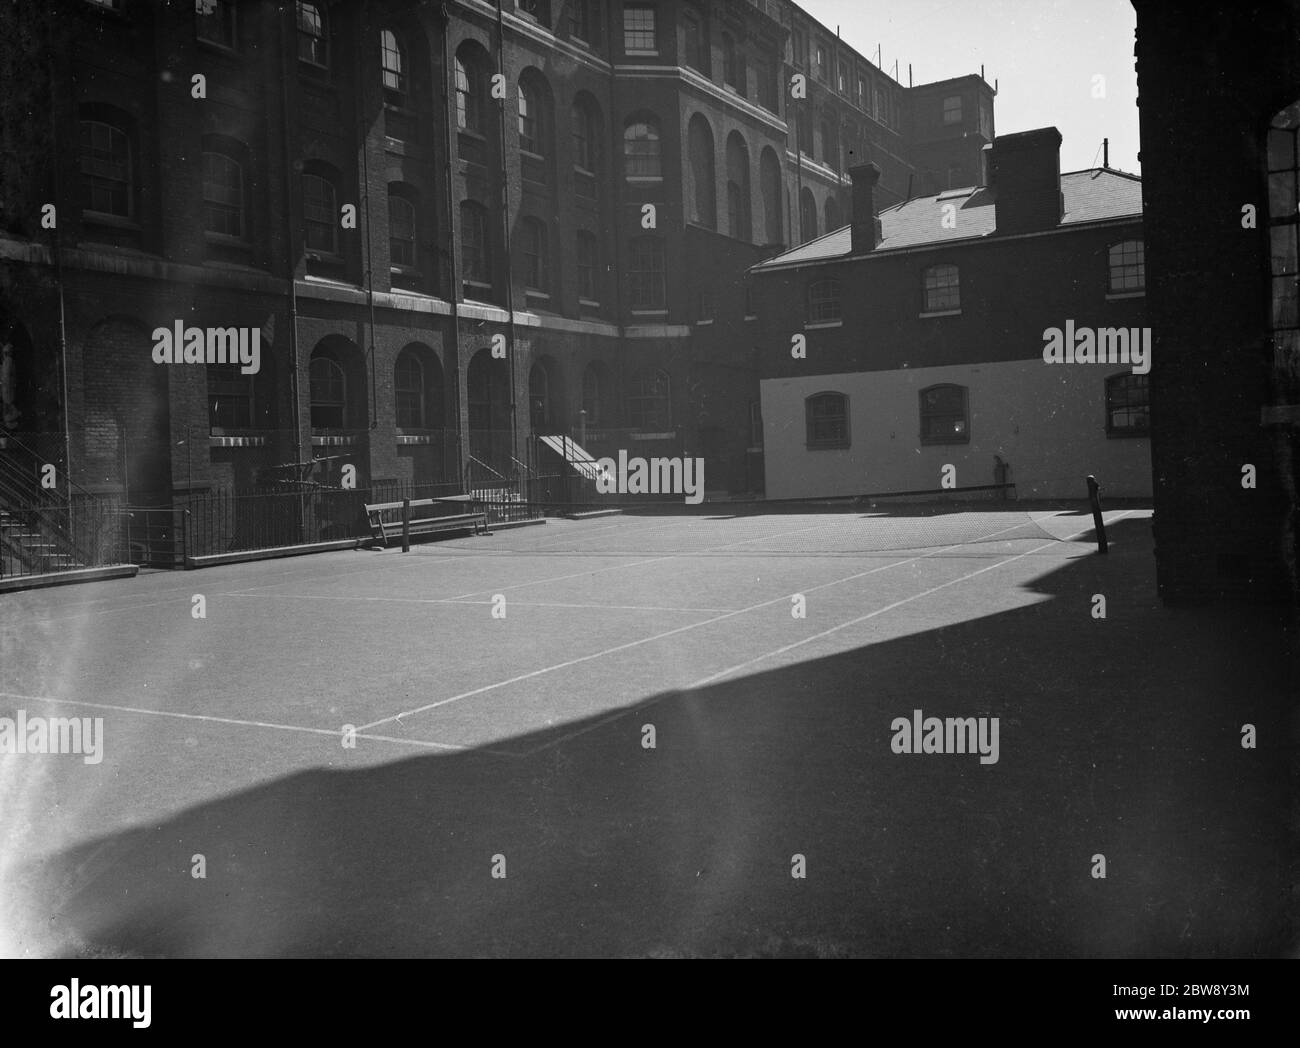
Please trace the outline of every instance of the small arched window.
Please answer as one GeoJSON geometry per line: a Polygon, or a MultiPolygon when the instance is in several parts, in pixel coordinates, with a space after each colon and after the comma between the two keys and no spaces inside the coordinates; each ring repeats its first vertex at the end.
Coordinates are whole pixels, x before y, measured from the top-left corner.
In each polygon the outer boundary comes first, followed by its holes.
{"type": "Polygon", "coordinates": [[[484,117],[486,110],[485,96],[487,81],[485,69],[481,57],[470,48],[463,47],[456,53],[454,70],[457,126],[459,130],[482,135],[485,131],[484,117]]]}
{"type": "Polygon", "coordinates": [[[383,87],[397,96],[406,96],[408,89],[407,63],[405,49],[393,30],[385,29],[381,33],[381,55],[383,87]]]}
{"type": "Polygon", "coordinates": [[[244,218],[244,182],[243,169],[237,160],[226,152],[209,147],[203,151],[203,183],[204,227],[207,233],[243,240],[246,233],[244,218]]]}
{"type": "Polygon", "coordinates": [[[928,267],[924,272],[924,312],[929,313],[955,311],[961,309],[959,271],[955,265],[945,264],[928,267]]]}
{"type": "Polygon", "coordinates": [[[656,236],[644,235],[633,238],[629,246],[630,256],[629,277],[629,305],[632,310],[661,311],[666,308],[666,277],[663,238],[656,236]]]}
{"type": "Polygon", "coordinates": [[[329,68],[328,28],[325,4],[297,0],[296,9],[299,60],[323,68],[329,68]]]}
{"type": "Polygon", "coordinates": [[[841,449],[850,447],[848,398],[845,394],[837,392],[821,392],[805,399],[806,445],[810,450],[841,449]]]}
{"type": "Polygon", "coordinates": [[[130,137],[125,123],[111,122],[107,119],[81,119],[80,124],[80,172],[85,210],[123,218],[134,218],[133,156],[130,137]]]}
{"type": "Polygon", "coordinates": [[[462,277],[466,284],[490,288],[492,280],[492,263],[487,209],[475,201],[463,201],[460,206],[462,245],[462,277]]]}
{"type": "Polygon", "coordinates": [[[317,351],[310,360],[309,375],[311,428],[316,429],[343,429],[345,424],[346,394],[346,377],[341,363],[328,351],[317,351]]]}
{"type": "Polygon", "coordinates": [[[664,432],[672,429],[671,386],[669,375],[661,369],[644,369],[633,376],[628,397],[628,420],[633,428],[642,432],[664,432]]]}
{"type": "Polygon", "coordinates": [[[624,132],[624,149],[625,175],[629,178],[662,178],[661,144],[658,125],[652,118],[644,117],[627,122],[624,132]]]}
{"type": "Polygon", "coordinates": [[[426,423],[425,382],[424,368],[416,352],[408,347],[399,354],[394,367],[394,381],[396,416],[396,426],[402,429],[423,429],[426,423]]]}
{"type": "Polygon", "coordinates": [[[304,173],[302,177],[305,244],[309,250],[330,254],[338,254],[338,210],[336,204],[336,190],[333,181],[322,173],[304,173]]]}
{"type": "Polygon", "coordinates": [[[521,224],[520,246],[523,268],[524,282],[527,290],[543,293],[549,292],[550,281],[548,251],[548,232],[545,223],[537,217],[529,216],[522,219],[521,224]]]}
{"type": "Polygon", "coordinates": [[[920,414],[920,439],[922,444],[958,444],[969,443],[970,438],[969,429],[968,392],[966,387],[953,384],[940,384],[921,390],[919,394],[920,414]]]}
{"type": "Polygon", "coordinates": [[[388,199],[390,254],[390,266],[411,269],[418,269],[416,206],[412,201],[396,192],[390,187],[388,199]]]}

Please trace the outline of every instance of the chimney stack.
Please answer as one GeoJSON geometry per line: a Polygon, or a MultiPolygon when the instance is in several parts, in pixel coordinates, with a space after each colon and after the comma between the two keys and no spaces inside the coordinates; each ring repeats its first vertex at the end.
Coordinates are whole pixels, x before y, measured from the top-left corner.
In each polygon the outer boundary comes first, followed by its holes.
{"type": "Polygon", "coordinates": [[[874,189],[881,175],[879,167],[872,162],[850,168],[849,173],[852,180],[852,205],[851,228],[852,253],[856,255],[872,252],[882,239],[881,222],[876,216],[874,189]]]}
{"type": "Polygon", "coordinates": [[[1060,171],[1060,146],[1063,138],[1055,126],[997,137],[992,146],[992,178],[996,188],[995,212],[997,233],[1007,234],[1040,231],[1054,228],[1060,224],[1064,213],[1060,171]]]}

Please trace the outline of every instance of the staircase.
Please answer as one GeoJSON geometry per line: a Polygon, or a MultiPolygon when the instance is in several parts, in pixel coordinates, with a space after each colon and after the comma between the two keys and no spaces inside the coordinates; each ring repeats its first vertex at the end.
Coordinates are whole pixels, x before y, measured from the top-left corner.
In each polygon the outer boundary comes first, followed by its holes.
{"type": "Polygon", "coordinates": [[[57,492],[43,489],[38,481],[42,458],[15,437],[0,437],[0,577],[46,574],[85,566],[82,558],[78,556],[71,535],[71,508],[66,499],[57,492]]]}

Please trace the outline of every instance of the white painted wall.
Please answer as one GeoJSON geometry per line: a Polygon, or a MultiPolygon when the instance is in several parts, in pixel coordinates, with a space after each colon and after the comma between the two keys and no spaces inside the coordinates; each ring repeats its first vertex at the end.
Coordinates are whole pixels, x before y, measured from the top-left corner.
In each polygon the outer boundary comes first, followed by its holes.
{"type": "Polygon", "coordinates": [[[1093,364],[1051,365],[1032,360],[764,380],[760,383],[765,445],[766,493],[769,498],[823,497],[940,488],[942,466],[955,465],[957,487],[994,484],[995,453],[1011,465],[1010,477],[1020,498],[1085,498],[1087,474],[1096,474],[1104,497],[1149,497],[1153,492],[1148,438],[1108,438],[1105,431],[1105,378],[1127,370],[1123,365],[1093,364]],[[969,387],[970,443],[954,445],[920,445],[919,390],[938,383],[953,383],[969,387]],[[824,391],[844,392],[849,398],[851,448],[840,450],[807,450],[804,398],[824,391]]]}

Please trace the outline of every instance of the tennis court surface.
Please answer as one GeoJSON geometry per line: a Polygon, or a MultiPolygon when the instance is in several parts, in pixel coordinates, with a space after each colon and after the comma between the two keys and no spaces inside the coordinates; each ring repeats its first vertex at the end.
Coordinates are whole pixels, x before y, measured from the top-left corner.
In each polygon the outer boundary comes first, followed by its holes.
{"type": "Polygon", "coordinates": [[[1098,557],[1086,513],[999,506],[618,517],[548,524],[414,546],[234,565],[0,598],[0,716],[102,718],[103,760],[35,753],[1,755],[5,953],[174,956],[355,955],[1233,955],[1285,952],[1293,940],[1283,909],[1291,854],[1286,847],[1288,639],[1251,614],[1169,611],[1155,600],[1148,510],[1108,511],[1111,555],[1098,557]],[[893,752],[893,720],[923,716],[999,719],[999,755],[893,752]],[[1274,745],[1241,749],[1243,721],[1274,745]],[[1108,877],[1091,876],[1095,854],[1107,855],[1108,877]]]}

